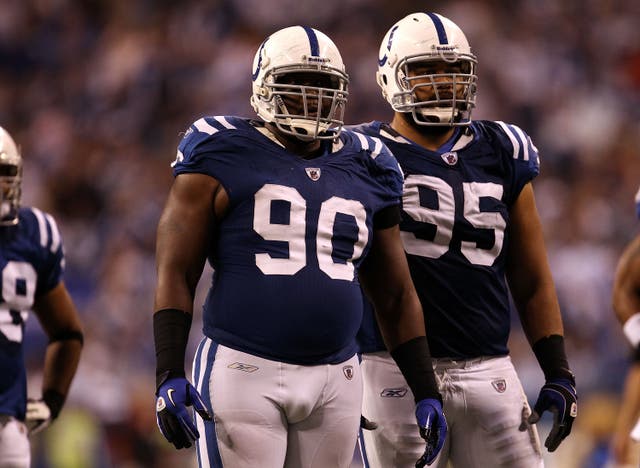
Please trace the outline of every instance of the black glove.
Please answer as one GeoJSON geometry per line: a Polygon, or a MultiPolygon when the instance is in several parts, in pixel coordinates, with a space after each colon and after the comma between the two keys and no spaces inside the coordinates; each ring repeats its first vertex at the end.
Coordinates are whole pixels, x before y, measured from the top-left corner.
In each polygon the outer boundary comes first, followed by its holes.
{"type": "Polygon", "coordinates": [[[553,426],[545,442],[545,446],[549,452],[555,451],[565,437],[570,434],[573,422],[577,414],[577,395],[575,385],[575,380],[572,378],[553,378],[546,381],[545,385],[541,389],[532,413],[528,420],[529,424],[534,424],[538,422],[544,411],[550,411],[553,415],[553,426]]]}

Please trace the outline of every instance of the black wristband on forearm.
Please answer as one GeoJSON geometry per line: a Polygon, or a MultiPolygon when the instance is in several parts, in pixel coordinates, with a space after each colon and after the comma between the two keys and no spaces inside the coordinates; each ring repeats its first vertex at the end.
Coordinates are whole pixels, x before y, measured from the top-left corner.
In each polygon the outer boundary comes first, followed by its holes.
{"type": "Polygon", "coordinates": [[[539,339],[532,347],[534,353],[544,374],[546,380],[557,378],[566,378],[574,382],[574,377],[570,369],[566,355],[563,336],[559,335],[551,335],[546,337],[539,339]]]}
{"type": "Polygon", "coordinates": [[[442,401],[437,385],[432,365],[430,353],[427,340],[425,336],[421,336],[412,339],[398,346],[389,353],[395,361],[403,375],[414,396],[416,403],[426,398],[434,398],[442,401]]]}
{"type": "Polygon", "coordinates": [[[185,353],[189,335],[192,319],[191,314],[185,312],[177,309],[165,309],[155,312],[153,319],[154,338],[156,354],[156,389],[166,380],[171,377],[185,377],[184,366],[185,353]]]}
{"type": "Polygon", "coordinates": [[[57,418],[64,404],[66,396],[55,390],[49,389],[43,392],[42,400],[46,403],[50,410],[52,420],[57,418]]]}
{"type": "Polygon", "coordinates": [[[632,356],[633,361],[637,363],[640,362],[640,344],[635,350],[632,356]]]}

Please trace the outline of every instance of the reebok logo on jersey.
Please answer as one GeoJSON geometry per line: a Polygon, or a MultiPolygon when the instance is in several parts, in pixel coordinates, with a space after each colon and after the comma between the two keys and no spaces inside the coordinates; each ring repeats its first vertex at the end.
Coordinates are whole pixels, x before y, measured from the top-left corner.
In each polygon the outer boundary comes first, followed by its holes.
{"type": "Polygon", "coordinates": [[[257,366],[255,366],[238,362],[236,362],[228,366],[228,368],[245,372],[250,373],[254,372],[259,369],[257,366]]]}
{"type": "Polygon", "coordinates": [[[492,381],[491,383],[495,390],[499,393],[503,393],[505,392],[507,387],[506,382],[503,378],[498,380],[492,381]]]}
{"type": "Polygon", "coordinates": [[[400,387],[402,388],[384,388],[380,394],[381,397],[390,398],[400,398],[404,397],[407,393],[408,389],[404,387],[400,387]]]}
{"type": "Polygon", "coordinates": [[[308,176],[312,181],[316,181],[320,179],[321,173],[321,169],[319,168],[305,168],[305,170],[308,176]]]}
{"type": "Polygon", "coordinates": [[[456,164],[458,161],[458,156],[456,152],[446,152],[448,153],[443,153],[441,156],[444,161],[448,164],[452,166],[456,164]]]}

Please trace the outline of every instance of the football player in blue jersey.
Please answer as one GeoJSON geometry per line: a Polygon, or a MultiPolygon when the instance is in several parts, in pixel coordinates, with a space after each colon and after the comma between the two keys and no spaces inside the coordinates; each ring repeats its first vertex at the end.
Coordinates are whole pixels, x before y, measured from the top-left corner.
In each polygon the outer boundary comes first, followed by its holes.
{"type": "Polygon", "coordinates": [[[35,208],[21,207],[22,157],[12,138],[7,131],[0,127],[0,265],[2,282],[0,307],[0,466],[17,468],[30,466],[30,448],[28,436],[43,429],[59,415],[78,365],[83,341],[80,320],[74,304],[63,282],[64,254],[61,236],[53,216],[35,208]],[[36,399],[27,399],[26,370],[24,360],[24,335],[25,325],[30,309],[34,312],[49,339],[44,362],[42,396],[36,399]]]}
{"type": "Polygon", "coordinates": [[[294,26],[275,32],[262,43],[254,57],[251,102],[261,121],[231,116],[203,117],[192,124],[181,141],[173,168],[175,178],[158,226],[156,254],[158,275],[155,299],[154,332],[157,357],[157,421],[162,434],[178,448],[190,447],[195,440],[200,467],[347,467],[352,458],[360,421],[362,382],[355,338],[362,319],[362,286],[374,304],[384,339],[415,397],[413,429],[421,435],[429,460],[434,459],[445,440],[446,427],[426,339],[421,306],[410,276],[399,232],[402,175],[396,161],[379,139],[341,130],[349,80],[339,52],[329,37],[310,27],[294,26]],[[214,267],[214,278],[203,308],[204,336],[194,357],[192,384],[185,378],[184,358],[193,312],[194,292],[206,260],[214,267]],[[194,422],[186,407],[192,405],[199,415],[194,422]]]}
{"type": "MultiPolygon", "coordinates": [[[[561,315],[545,250],[543,236],[531,182],[539,170],[538,152],[528,136],[517,126],[497,121],[473,121],[470,116],[476,100],[476,59],[462,30],[450,20],[435,13],[413,13],[391,26],[380,46],[377,80],[394,113],[391,123],[373,122],[357,126],[354,130],[382,139],[397,159],[404,173],[403,213],[400,227],[411,274],[423,307],[429,344],[449,426],[448,440],[433,466],[462,468],[485,467],[535,467],[543,465],[538,436],[534,424],[545,410],[553,413],[553,427],[544,445],[553,452],[569,433],[577,410],[575,383],[565,355],[561,315]],[[510,328],[510,292],[545,379],[532,413],[509,355],[507,344],[510,328]]],[[[369,466],[386,468],[413,466],[413,458],[422,451],[418,439],[405,428],[412,414],[411,392],[377,336],[372,314],[367,315],[360,335],[364,387],[363,415],[379,425],[376,430],[362,431],[369,466]]]]}
{"type": "MultiPolygon", "coordinates": [[[[627,374],[619,413],[611,444],[613,458],[619,466],[639,466],[637,442],[640,442],[640,235],[637,235],[628,245],[623,252],[619,260],[613,286],[613,306],[617,319],[623,327],[624,333],[633,349],[633,361],[627,374]]],[[[635,199],[637,215],[640,219],[640,188],[635,199]]]]}

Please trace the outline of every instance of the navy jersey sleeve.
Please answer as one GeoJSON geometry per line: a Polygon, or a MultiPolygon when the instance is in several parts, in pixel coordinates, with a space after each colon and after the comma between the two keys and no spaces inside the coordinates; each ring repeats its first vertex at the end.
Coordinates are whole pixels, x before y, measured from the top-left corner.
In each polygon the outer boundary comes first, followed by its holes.
{"type": "Polygon", "coordinates": [[[385,188],[385,204],[382,208],[394,205],[399,205],[401,201],[403,188],[404,177],[401,169],[396,159],[388,148],[381,139],[365,135],[358,132],[351,132],[359,141],[363,149],[365,149],[370,157],[367,162],[369,171],[373,179],[374,179],[385,188]]]}
{"type": "Polygon", "coordinates": [[[176,159],[172,164],[174,176],[184,173],[201,173],[214,177],[224,184],[221,179],[221,171],[218,165],[220,161],[216,160],[216,155],[225,155],[229,153],[237,153],[239,147],[229,138],[233,130],[237,129],[238,118],[219,116],[217,117],[203,117],[192,124],[187,130],[182,140],[179,144],[176,159]]]}
{"type": "Polygon", "coordinates": [[[512,184],[510,184],[510,193],[507,194],[509,204],[513,203],[517,198],[524,186],[539,174],[540,165],[538,151],[528,135],[521,129],[515,125],[497,121],[497,138],[502,149],[503,157],[512,164],[513,176],[512,184]]]}

